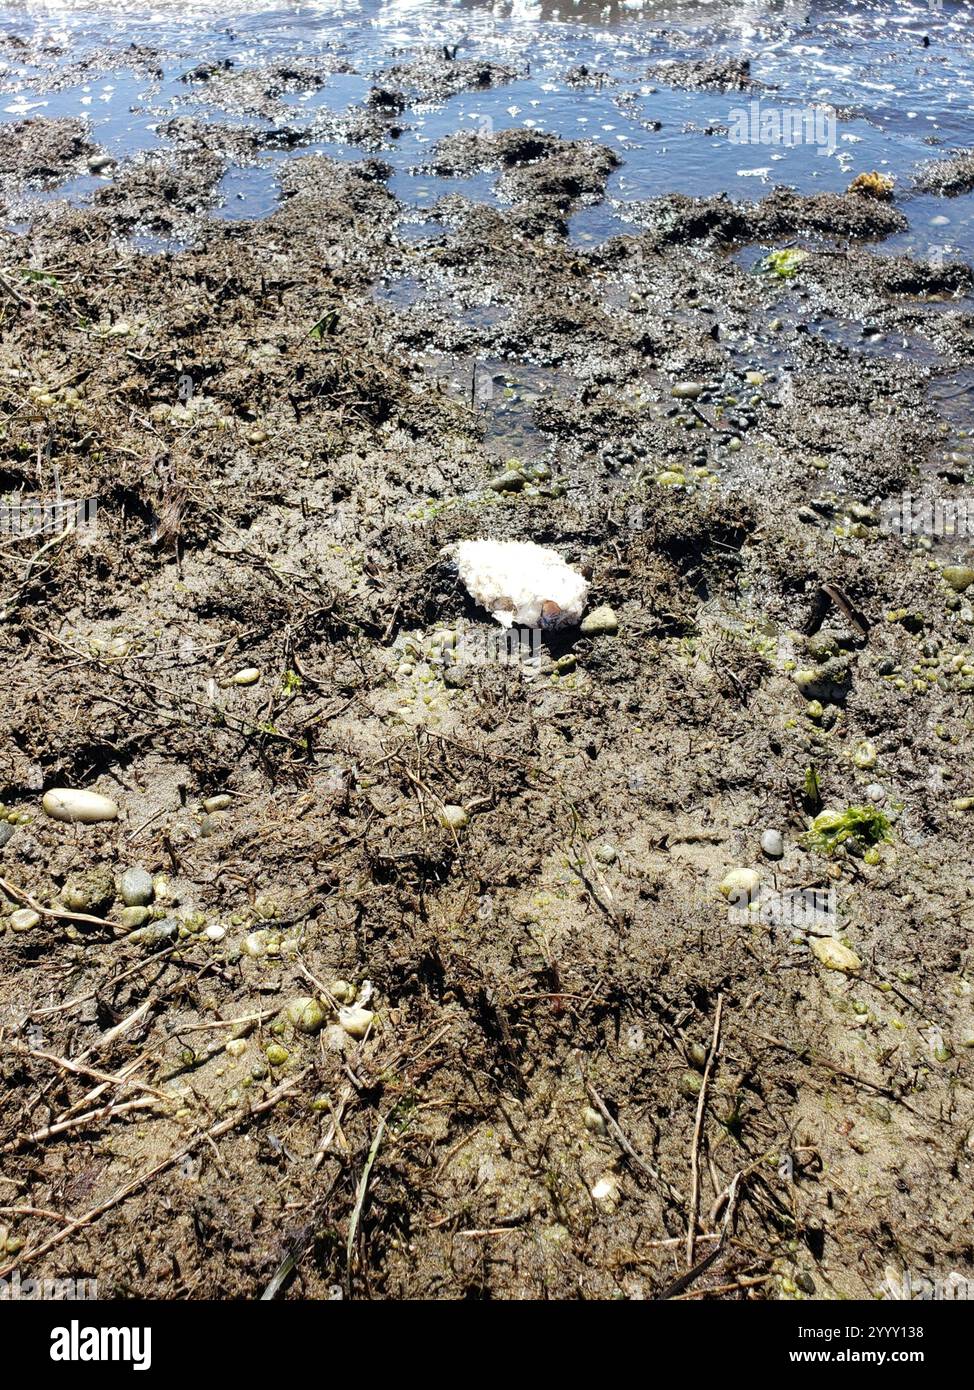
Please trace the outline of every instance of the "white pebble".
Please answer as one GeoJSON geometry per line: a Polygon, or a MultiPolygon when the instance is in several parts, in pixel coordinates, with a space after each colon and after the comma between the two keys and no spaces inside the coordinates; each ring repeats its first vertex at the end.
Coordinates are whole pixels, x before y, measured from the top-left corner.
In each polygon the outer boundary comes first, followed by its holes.
{"type": "Polygon", "coordinates": [[[737,902],[748,901],[757,893],[760,882],[760,876],[756,870],[749,868],[739,868],[729,871],[719,886],[719,891],[727,898],[737,902]]]}
{"type": "Polygon", "coordinates": [[[355,1038],[363,1038],[373,1025],[376,1017],[372,1011],[359,1007],[350,1007],[339,1009],[339,1023],[346,1033],[355,1038]]]}
{"type": "Polygon", "coordinates": [[[261,671],[255,667],[248,667],[237,672],[231,679],[232,684],[238,686],[249,686],[257,683],[261,677],[261,671]]]}
{"type": "Polygon", "coordinates": [[[593,1185],[591,1193],[593,1199],[604,1211],[611,1212],[615,1210],[620,1200],[619,1182],[613,1174],[606,1174],[593,1185]]]}
{"type": "Polygon", "coordinates": [[[94,792],[62,788],[48,790],[42,800],[42,808],[48,816],[59,821],[90,824],[118,819],[119,808],[110,798],[94,792]]]}
{"type": "Polygon", "coordinates": [[[770,858],[780,858],[784,852],[784,844],[782,835],[778,830],[768,829],[762,834],[760,843],[762,851],[770,858]]]}

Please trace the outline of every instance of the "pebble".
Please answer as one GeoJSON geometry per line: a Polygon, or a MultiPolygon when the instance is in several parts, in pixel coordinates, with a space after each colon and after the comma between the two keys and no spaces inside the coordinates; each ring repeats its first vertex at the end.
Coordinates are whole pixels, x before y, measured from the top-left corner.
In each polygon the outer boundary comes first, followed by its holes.
{"type": "Polygon", "coordinates": [[[95,174],[101,173],[116,166],[117,162],[115,158],[107,154],[96,154],[89,157],[87,161],[87,167],[90,173],[95,174]]]}
{"type": "Polygon", "coordinates": [[[784,852],[784,841],[781,833],[774,829],[767,829],[762,834],[760,843],[762,851],[770,858],[781,858],[784,852]]]}
{"type": "Polygon", "coordinates": [[[14,833],[15,826],[6,821],[0,821],[0,849],[6,844],[14,833]]]}
{"type": "Polygon", "coordinates": [[[287,1019],[297,1031],[308,1034],[313,1034],[320,1031],[326,1020],[326,1012],[318,1000],[309,996],[300,996],[289,1001],[284,1010],[287,1019]]]}
{"type": "Polygon", "coordinates": [[[120,810],[114,800],[94,792],[64,788],[54,788],[45,793],[41,807],[48,816],[59,821],[90,824],[116,820],[120,810]]]}
{"type": "Polygon", "coordinates": [[[129,933],[126,939],[134,943],[149,945],[157,944],[167,940],[177,935],[180,924],[175,918],[164,918],[156,922],[148,924],[129,933]]]}
{"type": "Polygon", "coordinates": [[[242,1039],[232,1039],[225,1044],[225,1052],[233,1058],[238,1058],[244,1055],[247,1050],[248,1044],[246,1040],[242,1039]]]}
{"type": "Polygon", "coordinates": [[[226,794],[218,794],[204,800],[202,804],[204,811],[209,814],[226,810],[232,805],[232,798],[226,794]]]}
{"type": "Polygon", "coordinates": [[[696,399],[706,390],[705,386],[701,383],[687,381],[676,383],[671,389],[671,397],[675,399],[696,399]]]}
{"type": "Polygon", "coordinates": [[[585,1129],[594,1134],[602,1136],[606,1135],[606,1125],[603,1115],[597,1110],[590,1106],[586,1106],[583,1111],[583,1120],[585,1129]]]}
{"type": "Polygon", "coordinates": [[[856,749],[853,755],[853,761],[856,767],[862,770],[869,770],[876,766],[877,758],[877,751],[874,744],[868,741],[863,741],[856,749]]]}
{"type": "Polygon", "coordinates": [[[488,486],[493,492],[504,493],[517,492],[523,490],[526,480],[521,472],[513,470],[507,470],[489,481],[488,486]]]}
{"type": "Polygon", "coordinates": [[[279,936],[264,929],[258,929],[247,936],[244,940],[241,947],[243,954],[253,958],[259,958],[269,954],[277,954],[279,950],[279,936]],[[276,937],[277,947],[275,950],[274,941],[276,937]]]}
{"type": "Polygon", "coordinates": [[[375,1021],[376,1015],[370,1010],[360,1007],[347,1007],[339,1010],[339,1023],[343,1030],[351,1036],[358,1039],[363,1038],[375,1021]]]}
{"type": "Polygon", "coordinates": [[[807,700],[829,702],[842,698],[848,691],[851,680],[847,662],[840,657],[813,668],[796,671],[792,676],[797,687],[807,700]]]}
{"type": "Polygon", "coordinates": [[[854,973],[860,969],[862,962],[855,952],[840,942],[830,937],[813,938],[811,949],[816,957],[826,968],[847,973],[854,973]]]}
{"type": "Polygon", "coordinates": [[[608,1174],[598,1180],[591,1189],[592,1198],[600,1208],[607,1212],[614,1212],[620,1201],[620,1193],[618,1181],[614,1175],[608,1174]]]}
{"type": "Polygon", "coordinates": [[[174,904],[178,903],[179,899],[173,888],[171,881],[168,875],[164,873],[159,873],[154,876],[153,883],[154,895],[156,902],[168,901],[174,904]]]}
{"type": "Polygon", "coordinates": [[[210,942],[218,942],[224,939],[226,935],[226,928],[218,924],[212,924],[204,930],[203,934],[210,942]]]}
{"type": "Polygon", "coordinates": [[[826,632],[821,632],[808,638],[806,642],[806,648],[810,657],[816,662],[823,662],[828,660],[836,654],[836,640],[834,636],[826,632]]]}
{"type": "Polygon", "coordinates": [[[261,672],[259,668],[255,667],[249,667],[239,670],[231,679],[231,684],[238,686],[244,687],[256,684],[261,679],[261,672]]]}
{"type": "Polygon", "coordinates": [[[613,864],[618,859],[618,853],[615,847],[610,844],[602,844],[595,849],[595,858],[600,862],[607,865],[613,864]]]}
{"type": "Polygon", "coordinates": [[[580,632],[584,635],[613,635],[617,633],[619,628],[619,620],[613,609],[607,605],[602,605],[593,610],[583,618],[580,627],[580,632]]]}
{"type": "Polygon", "coordinates": [[[120,925],[130,930],[143,926],[152,918],[151,910],[144,906],[131,906],[123,909],[119,914],[118,920],[120,925]]]}
{"type": "Polygon", "coordinates": [[[974,568],[966,566],[948,566],[943,569],[942,574],[945,581],[955,592],[964,593],[974,582],[974,568]]]}
{"type": "Polygon", "coordinates": [[[290,1055],[286,1048],[276,1043],[272,1043],[266,1048],[265,1053],[268,1062],[273,1066],[278,1066],[282,1065],[288,1061],[290,1055]]]}
{"type": "Polygon", "coordinates": [[[884,801],[886,796],[886,790],[879,784],[873,783],[866,786],[866,795],[869,800],[875,803],[880,803],[884,801]]]}
{"type": "Polygon", "coordinates": [[[153,881],[151,875],[143,868],[136,866],[128,869],[122,874],[119,887],[120,894],[126,907],[144,907],[152,901],[154,894],[153,881]]]}
{"type": "Polygon", "coordinates": [[[254,909],[259,917],[265,920],[272,920],[281,915],[281,903],[273,892],[259,894],[254,900],[254,909]]]}
{"type": "Polygon", "coordinates": [[[446,828],[456,831],[466,826],[469,821],[469,816],[466,810],[461,806],[449,804],[444,804],[441,808],[439,814],[440,823],[446,828]]]}
{"type": "Polygon", "coordinates": [[[111,870],[106,867],[98,867],[81,874],[71,876],[65,884],[61,894],[62,901],[69,911],[96,913],[113,901],[115,897],[115,881],[111,870]]]}
{"type": "Polygon", "coordinates": [[[12,913],[9,919],[10,927],[16,932],[25,932],[31,930],[41,922],[41,914],[31,908],[23,908],[12,913]]]}
{"type": "Polygon", "coordinates": [[[756,893],[760,884],[760,875],[756,870],[749,868],[738,868],[730,870],[720,884],[719,891],[728,899],[732,898],[736,901],[744,900],[749,901],[756,893]]]}

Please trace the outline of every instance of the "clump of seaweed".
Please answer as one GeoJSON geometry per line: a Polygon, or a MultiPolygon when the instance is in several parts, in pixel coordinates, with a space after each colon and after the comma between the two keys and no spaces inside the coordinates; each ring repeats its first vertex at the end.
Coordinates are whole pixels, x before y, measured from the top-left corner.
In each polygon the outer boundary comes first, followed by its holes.
{"type": "Polygon", "coordinates": [[[761,262],[761,268],[785,280],[791,278],[796,274],[799,265],[809,256],[808,252],[798,248],[785,248],[773,251],[761,262]]]}
{"type": "Polygon", "coordinates": [[[895,185],[893,178],[875,171],[859,173],[850,183],[847,192],[881,201],[888,201],[892,199],[895,185]]]}
{"type": "Polygon", "coordinates": [[[890,820],[877,808],[868,806],[851,806],[842,811],[825,810],[815,817],[803,841],[806,847],[816,852],[831,856],[841,846],[845,845],[854,853],[862,853],[892,839],[890,820]]]}

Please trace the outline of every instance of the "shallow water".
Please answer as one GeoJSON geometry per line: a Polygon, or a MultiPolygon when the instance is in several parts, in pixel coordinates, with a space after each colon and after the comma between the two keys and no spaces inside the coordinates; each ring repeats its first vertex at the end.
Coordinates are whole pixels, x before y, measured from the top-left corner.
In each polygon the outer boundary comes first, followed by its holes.
{"type": "MultiPolygon", "coordinates": [[[[55,74],[90,49],[141,43],[163,51],[164,78],[159,82],[122,71],[52,92],[35,89],[27,72],[19,78],[14,50],[0,112],[6,120],[30,113],[86,115],[101,142],[117,157],[157,143],[153,127],[167,115],[188,111],[231,124],[244,120],[206,104],[205,93],[178,80],[189,66],[231,58],[236,69],[316,56],[341,57],[354,71],[333,75],[322,90],[285,96],[289,123],[300,127],[325,111],[339,114],[363,98],[373,77],[400,50],[430,44],[459,44],[459,56],[476,53],[516,62],[524,78],[490,91],[460,94],[439,105],[407,112],[408,129],[387,156],[394,167],[393,192],[406,202],[422,208],[466,181],[437,179],[420,170],[433,141],[463,126],[528,126],[611,144],[625,161],[610,181],[606,204],[577,213],[571,234],[585,245],[625,228],[626,203],[665,191],[759,197],[777,182],[808,191],[842,189],[857,171],[876,168],[892,174],[905,188],[917,163],[972,139],[974,119],[974,14],[970,3],[797,4],[549,5],[516,3],[493,6],[413,0],[401,3],[234,4],[229,12],[216,6],[130,3],[91,8],[74,0],[69,4],[3,6],[3,32],[48,40],[64,50],[53,63],[55,74]],[[683,91],[645,77],[651,63],[718,53],[750,57],[753,76],[777,89],[763,95],[753,118],[751,94],[683,91]],[[826,102],[842,114],[827,130],[807,114],[800,143],[761,143],[760,115],[804,112],[826,102]],[[563,81],[566,71],[579,63],[608,76],[601,87],[574,88],[563,81]]],[[[974,253],[974,195],[948,200],[923,196],[909,202],[910,230],[896,241],[916,252],[974,253]]],[[[230,170],[222,188],[224,217],[256,217],[272,209],[276,196],[275,165],[293,152],[274,154],[263,169],[230,170]]],[[[314,147],[351,160],[362,156],[360,147],[329,144],[314,147]]],[[[91,181],[84,178],[65,190],[80,200],[91,194],[91,181]]],[[[487,178],[471,193],[490,197],[487,178]]]]}
{"type": "MultiPolygon", "coordinates": [[[[865,3],[758,3],[607,4],[447,3],[441,0],[280,5],[236,0],[230,11],[209,4],[142,3],[91,6],[75,0],[68,4],[2,6],[2,32],[57,46],[43,85],[8,46],[0,120],[32,114],[85,116],[97,142],[118,158],[160,145],[155,128],[171,115],[188,114],[225,125],[307,126],[324,113],[340,114],[361,102],[383,68],[424,45],[458,45],[458,57],[483,56],[512,64],[523,75],[506,85],[407,108],[407,129],[381,157],[394,167],[389,188],[410,210],[397,232],[404,241],[440,236],[445,228],[425,215],[448,192],[497,203],[494,174],[479,172],[468,178],[437,178],[424,169],[433,143],[457,129],[527,127],[608,144],[622,157],[602,202],[578,210],[569,222],[572,241],[586,249],[631,228],[631,203],[666,192],[759,199],[779,183],[807,192],[842,190],[857,172],[875,169],[894,175],[909,228],[877,246],[877,252],[908,251],[920,257],[974,259],[974,194],[948,199],[908,191],[917,164],[974,142],[974,5],[947,0],[865,3]],[[231,60],[235,71],[313,57],[348,66],[319,89],[284,95],[285,116],[274,119],[232,114],[207,100],[205,85],[180,80],[197,63],[231,60]],[[750,58],[752,76],[770,88],[761,94],[682,90],[646,74],[650,65],[717,54],[750,58]],[[160,51],[161,80],[122,69],[79,79],[71,68],[88,53],[134,43],[160,51]],[[599,85],[571,86],[564,75],[579,64],[605,76],[599,85]],[[772,141],[762,119],[772,125],[794,119],[798,142],[772,141]],[[823,104],[839,114],[824,121],[823,104]]],[[[344,160],[362,159],[363,147],[331,140],[268,152],[257,166],[231,166],[220,185],[219,217],[258,218],[275,208],[281,164],[315,149],[344,160]]],[[[870,338],[859,325],[835,322],[818,330],[860,351],[901,355],[933,364],[923,340],[902,343],[870,338]]],[[[394,282],[376,287],[379,299],[404,312],[423,298],[421,285],[394,282]]],[[[85,175],[36,197],[88,201],[99,180],[85,175]]],[[[974,424],[973,396],[958,372],[950,417],[974,424]]],[[[529,453],[538,441],[524,436],[528,415],[519,396],[508,423],[514,442],[529,453]]],[[[166,243],[144,235],[136,243],[152,252],[166,243]]],[[[757,261],[761,249],[748,247],[741,260],[757,261]]]]}

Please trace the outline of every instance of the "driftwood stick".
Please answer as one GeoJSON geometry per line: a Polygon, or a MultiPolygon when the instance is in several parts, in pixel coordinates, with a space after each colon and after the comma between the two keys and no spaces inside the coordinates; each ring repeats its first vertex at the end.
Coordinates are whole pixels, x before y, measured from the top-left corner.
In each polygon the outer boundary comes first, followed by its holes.
{"type": "Polygon", "coordinates": [[[711,1046],[707,1057],[698,1101],[691,1153],[691,1184],[686,1251],[688,1268],[693,1265],[696,1232],[699,1204],[700,1172],[700,1150],[709,1079],[720,1045],[720,1034],[724,995],[718,995],[711,1046]]]}

